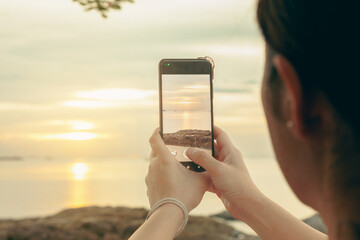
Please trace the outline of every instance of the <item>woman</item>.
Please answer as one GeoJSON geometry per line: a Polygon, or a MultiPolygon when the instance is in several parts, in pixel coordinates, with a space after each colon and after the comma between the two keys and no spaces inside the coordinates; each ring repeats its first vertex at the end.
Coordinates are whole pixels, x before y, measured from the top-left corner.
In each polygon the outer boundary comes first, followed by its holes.
{"type": "MultiPolygon", "coordinates": [[[[356,81],[360,80],[358,70],[360,53],[359,23],[359,0],[260,0],[258,7],[258,20],[266,42],[266,64],[262,87],[263,106],[277,160],[286,179],[294,192],[300,200],[320,213],[328,229],[328,236],[313,229],[292,216],[261,193],[251,179],[240,153],[223,130],[215,127],[214,131],[216,142],[216,157],[212,158],[204,152],[191,149],[186,152],[189,158],[206,169],[207,173],[195,173],[184,168],[168,151],[157,130],[153,134],[150,139],[152,150],[147,180],[149,203],[153,207],[155,203],[164,198],[173,198],[179,200],[189,212],[199,204],[206,190],[217,194],[230,214],[234,217],[247,223],[263,239],[360,239],[360,174],[359,109],[357,95],[356,81]]],[[[149,219],[132,235],[131,240],[144,239],[172,239],[184,221],[184,213],[179,204],[163,204],[151,213],[149,219]]]]}

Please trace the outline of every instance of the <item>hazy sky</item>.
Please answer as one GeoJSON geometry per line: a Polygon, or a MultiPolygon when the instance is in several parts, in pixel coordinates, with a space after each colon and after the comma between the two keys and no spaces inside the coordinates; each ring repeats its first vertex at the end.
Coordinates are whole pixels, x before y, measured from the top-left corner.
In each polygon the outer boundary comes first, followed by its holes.
{"type": "Polygon", "coordinates": [[[210,55],[215,61],[214,100],[214,114],[215,124],[226,129],[245,155],[258,156],[268,156],[272,154],[259,96],[260,83],[264,58],[264,48],[255,19],[255,0],[197,0],[180,0],[176,1],[158,0],[138,0],[133,4],[124,4],[122,10],[110,13],[108,19],[103,19],[97,12],[84,12],[79,5],[69,0],[12,0],[0,1],[0,155],[71,157],[146,157],[149,151],[148,138],[154,128],[158,126],[158,81],[157,64],[161,58],[187,58],[210,55]]]}

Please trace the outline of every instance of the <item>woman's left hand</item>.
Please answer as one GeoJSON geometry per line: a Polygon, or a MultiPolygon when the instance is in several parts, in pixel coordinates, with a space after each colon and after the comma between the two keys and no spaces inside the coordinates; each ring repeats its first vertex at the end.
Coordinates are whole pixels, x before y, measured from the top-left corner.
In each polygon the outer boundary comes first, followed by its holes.
{"type": "Polygon", "coordinates": [[[184,204],[189,212],[193,209],[200,203],[203,196],[208,187],[210,180],[206,173],[197,173],[187,169],[177,160],[175,158],[168,149],[159,133],[159,129],[156,129],[149,140],[152,150],[150,157],[150,161],[148,173],[145,179],[148,189],[147,193],[151,207],[160,200],[164,198],[176,198],[184,204]]]}

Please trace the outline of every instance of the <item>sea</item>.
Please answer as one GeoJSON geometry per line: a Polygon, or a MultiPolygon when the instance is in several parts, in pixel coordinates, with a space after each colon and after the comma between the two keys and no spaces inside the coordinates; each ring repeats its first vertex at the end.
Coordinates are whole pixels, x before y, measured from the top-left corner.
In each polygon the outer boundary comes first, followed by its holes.
{"type": "MultiPolygon", "coordinates": [[[[6,161],[0,161],[0,219],[16,219],[32,217],[41,217],[56,213],[64,209],[89,206],[123,206],[137,208],[149,208],[146,192],[146,185],[144,179],[147,173],[148,159],[61,159],[25,158],[6,161]]],[[[256,185],[269,197],[299,218],[305,218],[314,214],[314,210],[300,203],[289,188],[280,171],[275,160],[270,158],[247,158],[245,162],[256,185]]],[[[221,202],[215,194],[206,193],[201,203],[191,214],[195,215],[208,216],[225,210],[221,202]]],[[[236,228],[252,234],[252,230],[242,223],[236,223],[236,228]]]]}

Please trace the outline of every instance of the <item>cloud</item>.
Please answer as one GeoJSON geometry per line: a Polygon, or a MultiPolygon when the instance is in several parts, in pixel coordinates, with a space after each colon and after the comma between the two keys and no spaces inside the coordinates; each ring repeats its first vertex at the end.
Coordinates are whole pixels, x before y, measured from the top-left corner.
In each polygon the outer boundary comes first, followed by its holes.
{"type": "Polygon", "coordinates": [[[79,130],[87,130],[94,129],[95,125],[92,123],[80,120],[51,120],[53,121],[49,121],[46,123],[52,126],[71,126],[71,129],[74,130],[78,131],[79,130]]]}
{"type": "Polygon", "coordinates": [[[251,93],[253,90],[249,88],[243,87],[245,88],[215,88],[214,91],[216,93],[251,93]]]}
{"type": "Polygon", "coordinates": [[[110,89],[99,89],[90,91],[78,92],[76,94],[77,97],[85,99],[107,100],[114,101],[132,101],[145,99],[149,97],[151,97],[157,94],[158,92],[154,90],[133,89],[129,88],[114,88],[110,89]]]}
{"type": "Polygon", "coordinates": [[[75,95],[78,98],[74,100],[68,100],[63,102],[63,106],[69,107],[88,108],[110,108],[127,107],[148,106],[155,105],[156,100],[155,98],[159,92],[155,90],[148,90],[129,88],[113,88],[111,89],[101,89],[86,91],[76,92],[75,95]]]}

